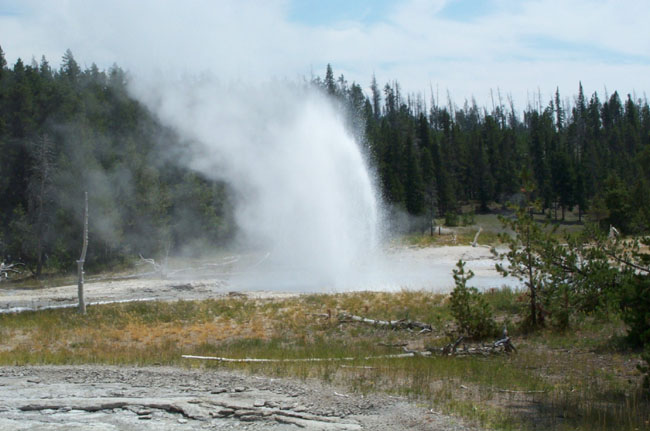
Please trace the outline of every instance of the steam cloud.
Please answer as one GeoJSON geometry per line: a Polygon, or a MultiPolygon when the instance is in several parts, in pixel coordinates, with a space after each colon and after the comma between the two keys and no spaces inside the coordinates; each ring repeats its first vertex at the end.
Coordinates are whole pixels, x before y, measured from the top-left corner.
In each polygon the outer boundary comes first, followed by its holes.
{"type": "Polygon", "coordinates": [[[155,111],[162,121],[173,128],[190,142],[189,166],[211,178],[227,181],[235,192],[235,214],[243,242],[261,251],[268,251],[274,268],[285,268],[284,280],[266,280],[270,283],[319,284],[325,287],[336,287],[349,280],[361,258],[374,250],[379,241],[380,207],[369,170],[359,147],[345,127],[343,119],[331,101],[313,88],[285,82],[272,82],[255,86],[242,84],[224,85],[212,78],[205,77],[200,79],[161,83],[150,86],[136,80],[133,88],[134,94],[155,111]]]}

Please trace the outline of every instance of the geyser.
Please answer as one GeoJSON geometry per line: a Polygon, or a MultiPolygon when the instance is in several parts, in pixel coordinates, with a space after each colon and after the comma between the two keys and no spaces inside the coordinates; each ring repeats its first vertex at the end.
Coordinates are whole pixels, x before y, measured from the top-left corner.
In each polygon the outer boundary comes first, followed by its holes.
{"type": "Polygon", "coordinates": [[[241,234],[239,240],[255,250],[268,254],[268,264],[246,275],[255,278],[258,288],[298,287],[302,285],[327,289],[337,288],[357,277],[354,272],[360,261],[373,253],[379,244],[380,228],[380,205],[367,164],[358,144],[344,125],[344,118],[332,101],[311,86],[277,82],[257,86],[237,85],[223,85],[211,78],[133,87],[135,94],[157,114],[163,123],[172,127],[190,143],[189,166],[212,178],[226,180],[235,192],[235,215],[241,234]]]}

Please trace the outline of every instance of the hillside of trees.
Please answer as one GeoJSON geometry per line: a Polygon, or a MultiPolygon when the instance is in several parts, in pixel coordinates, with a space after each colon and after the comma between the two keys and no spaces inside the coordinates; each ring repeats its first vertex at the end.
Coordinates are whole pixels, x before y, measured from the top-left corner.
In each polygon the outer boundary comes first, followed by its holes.
{"type": "Polygon", "coordinates": [[[488,211],[488,204],[515,201],[524,192],[538,202],[552,219],[564,219],[567,210],[577,209],[580,217],[586,212],[605,226],[611,224],[625,233],[647,232],[650,227],[650,111],[647,100],[636,100],[628,94],[623,101],[619,94],[585,96],[581,84],[577,83],[578,94],[569,101],[562,99],[558,88],[553,99],[545,102],[540,97],[520,115],[510,99],[505,105],[500,93],[495,94],[491,110],[466,101],[460,109],[448,98],[444,103],[432,97],[428,104],[422,94],[402,95],[398,82],[388,83],[381,89],[373,77],[370,97],[365,97],[359,84],[348,85],[343,75],[336,79],[329,65],[324,79],[315,78],[314,82],[327,92],[342,100],[357,123],[364,128],[367,148],[373,164],[379,173],[384,199],[414,215],[439,216],[458,213],[462,203],[475,202],[478,211],[488,211]],[[531,190],[522,190],[523,183],[532,184],[531,190]]]}
{"type": "MultiPolygon", "coordinates": [[[[80,250],[83,192],[89,191],[90,227],[93,243],[87,259],[88,265],[111,265],[141,255],[150,256],[179,251],[180,246],[222,244],[236,232],[227,184],[211,181],[177,163],[185,144],[173,131],[160,124],[151,112],[127,93],[128,74],[116,65],[105,71],[93,64],[83,71],[69,50],[63,56],[60,69],[54,70],[44,57],[38,62],[7,64],[0,48],[0,256],[3,260],[24,262],[35,275],[47,268],[70,270],[80,250]]],[[[402,95],[397,81],[380,88],[374,77],[367,96],[358,83],[348,84],[343,76],[335,79],[330,65],[323,76],[309,82],[339,101],[346,111],[350,130],[357,135],[377,173],[385,202],[426,219],[457,214],[463,204],[472,203],[478,211],[488,211],[491,205],[515,201],[523,192],[537,200],[552,218],[562,219],[571,208],[627,233],[647,232],[650,228],[650,111],[647,101],[617,94],[585,96],[579,83],[577,96],[564,102],[558,90],[553,100],[528,106],[521,116],[511,102],[504,104],[498,92],[490,110],[466,101],[460,109],[449,99],[444,104],[432,97],[428,103],[421,94],[402,95]],[[522,191],[522,178],[533,187],[522,191]]]]}
{"type": "Polygon", "coordinates": [[[173,132],[157,122],[148,109],[127,94],[127,74],[117,66],[103,72],[94,65],[83,71],[69,50],[64,54],[60,70],[53,70],[44,57],[39,63],[24,64],[20,59],[9,69],[0,49],[0,256],[8,261],[23,262],[36,274],[41,274],[43,267],[72,269],[81,249],[83,202],[84,190],[89,192],[91,246],[86,260],[90,266],[114,264],[141,254],[148,257],[171,251],[178,245],[220,243],[233,233],[232,217],[226,185],[208,180],[172,161],[184,144],[173,132]]]}

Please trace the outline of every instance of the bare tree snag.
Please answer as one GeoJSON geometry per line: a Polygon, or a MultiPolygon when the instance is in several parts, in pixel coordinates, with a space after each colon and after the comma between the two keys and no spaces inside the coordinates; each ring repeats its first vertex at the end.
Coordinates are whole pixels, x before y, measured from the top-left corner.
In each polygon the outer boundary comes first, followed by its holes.
{"type": "Polygon", "coordinates": [[[472,247],[477,247],[478,243],[477,241],[479,236],[482,231],[482,227],[479,227],[479,229],[476,234],[472,243],[471,242],[472,247]]]}
{"type": "Polygon", "coordinates": [[[78,272],[78,301],[79,299],[78,309],[79,313],[86,314],[86,307],[84,297],[84,272],[83,267],[85,260],[87,251],[88,239],[88,193],[84,191],[84,207],[83,230],[83,245],[80,258],[77,262],[78,272]]]}

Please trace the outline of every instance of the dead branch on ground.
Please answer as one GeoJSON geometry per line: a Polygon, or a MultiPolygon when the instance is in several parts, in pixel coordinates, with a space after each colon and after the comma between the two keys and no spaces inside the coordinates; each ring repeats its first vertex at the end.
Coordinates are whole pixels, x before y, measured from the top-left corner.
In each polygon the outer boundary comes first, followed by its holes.
{"type": "MultiPolygon", "coordinates": [[[[406,352],[408,353],[396,354],[392,354],[361,357],[341,357],[319,358],[295,358],[291,359],[287,358],[280,359],[268,358],[233,358],[208,356],[186,355],[182,355],[182,358],[187,359],[214,360],[213,361],[236,363],[285,363],[308,362],[325,362],[348,361],[379,359],[406,358],[416,356],[416,354],[412,352],[406,352]]],[[[421,352],[427,355],[431,353],[425,352],[421,352]]]]}
{"type": "Polygon", "coordinates": [[[446,346],[442,348],[428,348],[424,351],[411,350],[402,345],[403,354],[390,354],[359,357],[331,357],[309,358],[284,358],[280,359],[270,358],[234,358],[210,356],[182,355],[182,358],[187,359],[209,360],[221,362],[236,363],[290,363],[313,362],[328,362],[351,361],[379,359],[391,359],[417,357],[426,357],[431,356],[436,353],[446,356],[463,356],[478,355],[485,356],[509,352],[505,346],[510,345],[514,348],[509,341],[499,340],[491,345],[487,345],[467,348],[466,346],[460,350],[456,349],[463,339],[461,336],[455,343],[446,346]]]}
{"type": "Polygon", "coordinates": [[[427,351],[434,353],[438,353],[444,356],[464,356],[477,355],[486,356],[503,353],[508,354],[515,352],[517,352],[517,350],[509,337],[498,340],[491,344],[487,344],[471,346],[464,344],[462,349],[457,348],[465,338],[461,336],[454,343],[450,343],[441,348],[431,347],[427,348],[427,351]]]}
{"type": "Polygon", "coordinates": [[[0,281],[8,279],[10,273],[20,274],[22,272],[16,268],[19,266],[24,266],[24,264],[20,263],[12,263],[6,264],[5,262],[1,262],[0,265],[0,281]]]}
{"type": "Polygon", "coordinates": [[[432,332],[432,325],[425,323],[406,319],[392,320],[381,320],[371,319],[347,313],[348,312],[341,312],[338,316],[339,323],[354,322],[364,323],[370,325],[392,329],[419,329],[423,332],[432,332]]]}

